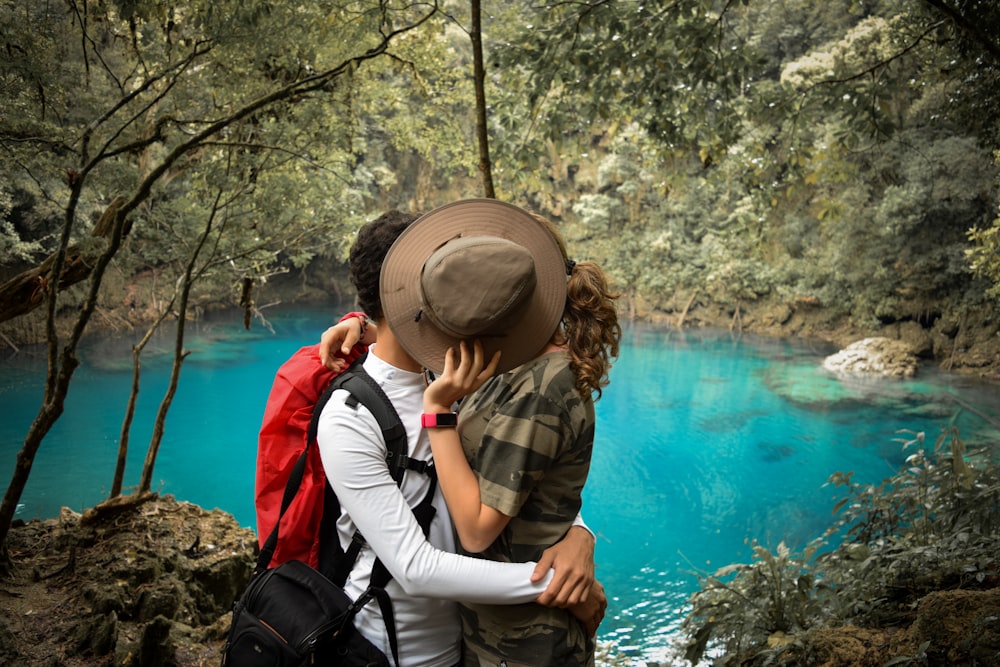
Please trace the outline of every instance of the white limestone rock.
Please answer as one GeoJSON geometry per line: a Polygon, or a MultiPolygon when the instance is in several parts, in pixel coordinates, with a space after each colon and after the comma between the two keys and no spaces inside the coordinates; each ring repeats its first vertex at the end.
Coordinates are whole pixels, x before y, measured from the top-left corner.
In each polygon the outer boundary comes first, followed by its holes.
{"type": "Polygon", "coordinates": [[[906,378],[914,376],[918,367],[918,360],[911,346],[901,341],[882,337],[873,337],[854,342],[839,352],[827,357],[823,363],[823,367],[831,372],[872,375],[906,378]]]}

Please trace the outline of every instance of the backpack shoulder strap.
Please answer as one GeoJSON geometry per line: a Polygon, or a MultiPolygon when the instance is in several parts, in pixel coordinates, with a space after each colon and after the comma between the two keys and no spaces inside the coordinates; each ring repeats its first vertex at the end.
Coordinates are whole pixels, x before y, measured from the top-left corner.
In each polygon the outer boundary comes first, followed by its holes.
{"type": "MultiPolygon", "coordinates": [[[[355,408],[359,403],[365,406],[377,420],[387,447],[387,461],[390,473],[397,485],[401,485],[403,475],[409,464],[407,435],[397,412],[379,385],[363,368],[364,357],[357,361],[333,380],[322,400],[324,404],[332,393],[338,389],[345,389],[350,395],[345,401],[348,406],[355,408]]],[[[319,410],[313,416],[309,429],[309,440],[314,442],[318,429],[319,410]]]]}
{"type": "MultiPolygon", "coordinates": [[[[350,393],[345,402],[348,406],[356,408],[358,404],[364,405],[376,419],[387,447],[386,460],[390,474],[397,486],[401,486],[405,471],[409,470],[428,475],[431,479],[431,483],[422,501],[412,509],[423,532],[427,534],[435,512],[432,502],[436,487],[436,471],[431,463],[409,457],[407,434],[396,410],[379,385],[362,367],[363,357],[334,379],[322,400],[325,404],[329,394],[341,388],[350,393]]],[[[346,551],[341,551],[335,525],[340,513],[339,501],[328,484],[321,528],[322,537],[321,542],[320,569],[338,585],[344,584],[365,542],[363,535],[356,533],[346,551]]],[[[373,585],[382,587],[392,578],[383,567],[376,567],[373,585]]],[[[314,441],[318,425],[318,412],[310,425],[310,442],[314,441]]]]}
{"type": "MultiPolygon", "coordinates": [[[[406,431],[396,410],[377,382],[363,369],[363,357],[334,379],[321,401],[325,403],[334,390],[343,389],[351,394],[344,403],[352,407],[362,404],[372,413],[378,423],[387,447],[386,461],[391,475],[397,486],[401,486],[405,470],[412,470],[429,475],[431,483],[423,499],[412,511],[426,536],[436,510],[432,505],[437,483],[436,472],[432,464],[409,457],[406,431]]],[[[375,557],[369,587],[358,601],[362,605],[373,598],[378,602],[388,634],[391,652],[396,665],[399,665],[398,648],[394,616],[391,602],[385,587],[393,577],[380,559],[375,557]]],[[[351,571],[366,540],[357,531],[343,557],[333,570],[332,580],[342,587],[351,571]]],[[[336,520],[340,512],[339,502],[328,484],[326,503],[324,507],[324,538],[320,546],[330,544],[329,540],[340,540],[336,533],[336,520]]],[[[321,409],[317,408],[310,426],[310,442],[315,440],[318,429],[318,417],[321,409]]],[[[326,561],[321,547],[321,566],[326,561]]]]}

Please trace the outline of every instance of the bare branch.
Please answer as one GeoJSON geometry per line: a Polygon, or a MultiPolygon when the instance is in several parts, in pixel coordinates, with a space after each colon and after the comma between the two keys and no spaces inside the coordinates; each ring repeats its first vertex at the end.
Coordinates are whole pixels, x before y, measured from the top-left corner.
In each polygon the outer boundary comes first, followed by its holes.
{"type": "Polygon", "coordinates": [[[991,56],[994,61],[1000,62],[1000,45],[989,35],[982,31],[976,23],[968,18],[956,7],[943,0],[923,0],[929,5],[947,16],[957,27],[974,41],[981,46],[983,50],[991,56]]]}
{"type": "Polygon", "coordinates": [[[895,61],[903,57],[913,50],[931,34],[941,26],[943,22],[938,22],[931,26],[917,37],[908,45],[888,58],[880,61],[862,70],[848,76],[840,78],[825,79],[814,84],[807,86],[803,91],[804,94],[820,86],[846,83],[864,78],[875,74],[880,70],[885,68],[895,61]]]}

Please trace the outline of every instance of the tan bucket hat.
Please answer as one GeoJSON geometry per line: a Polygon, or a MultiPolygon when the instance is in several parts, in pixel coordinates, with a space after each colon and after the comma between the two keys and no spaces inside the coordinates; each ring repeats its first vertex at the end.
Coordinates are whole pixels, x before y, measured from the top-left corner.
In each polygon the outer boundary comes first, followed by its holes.
{"type": "Polygon", "coordinates": [[[545,226],[524,209],[492,199],[470,199],[452,203],[430,211],[409,225],[394,243],[383,262],[380,279],[381,302],[388,325],[404,349],[424,367],[441,374],[447,347],[457,347],[460,340],[481,340],[488,360],[497,349],[502,351],[498,372],[509,370],[537,356],[551,338],[562,317],[566,299],[567,264],[559,243],[545,226]]]}

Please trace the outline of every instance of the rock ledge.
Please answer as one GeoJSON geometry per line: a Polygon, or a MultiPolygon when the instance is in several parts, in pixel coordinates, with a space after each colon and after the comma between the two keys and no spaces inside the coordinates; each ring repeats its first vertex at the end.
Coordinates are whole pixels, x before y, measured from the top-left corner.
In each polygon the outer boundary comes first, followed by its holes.
{"type": "Polygon", "coordinates": [[[911,346],[903,341],[880,337],[872,337],[856,341],[840,351],[827,357],[823,363],[823,367],[832,372],[839,373],[873,375],[907,378],[914,376],[918,368],[917,358],[911,346]]]}

